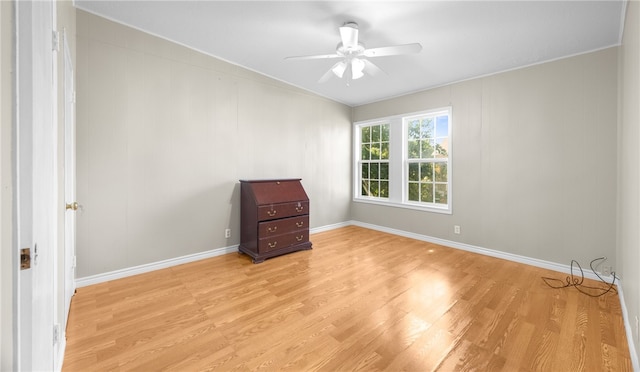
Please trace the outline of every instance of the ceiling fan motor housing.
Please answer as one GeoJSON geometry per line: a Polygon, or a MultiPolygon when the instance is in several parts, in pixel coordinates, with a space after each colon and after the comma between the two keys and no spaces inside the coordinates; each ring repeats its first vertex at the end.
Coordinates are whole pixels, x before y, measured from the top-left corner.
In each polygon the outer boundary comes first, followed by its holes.
{"type": "Polygon", "coordinates": [[[346,57],[355,57],[359,56],[363,54],[365,50],[365,47],[363,43],[358,43],[357,45],[353,46],[345,46],[341,41],[337,46],[336,52],[340,55],[346,57]]]}

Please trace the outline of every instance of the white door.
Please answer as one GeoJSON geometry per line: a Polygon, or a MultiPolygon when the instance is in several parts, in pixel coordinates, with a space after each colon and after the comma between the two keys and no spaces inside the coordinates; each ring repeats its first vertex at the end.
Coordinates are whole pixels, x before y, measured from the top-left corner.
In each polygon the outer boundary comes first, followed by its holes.
{"type": "Polygon", "coordinates": [[[68,43],[68,36],[65,29],[63,35],[64,69],[64,165],[66,212],[65,213],[65,234],[64,238],[65,246],[65,257],[64,264],[65,272],[64,276],[65,298],[65,308],[63,329],[65,329],[70,307],[71,299],[75,291],[75,252],[76,230],[76,212],[78,205],[76,201],[76,180],[75,176],[76,172],[75,155],[75,99],[73,62],[71,56],[68,43]]]}
{"type": "Polygon", "coordinates": [[[18,249],[27,248],[31,249],[31,267],[20,271],[17,282],[18,304],[16,317],[18,321],[17,338],[18,370],[53,371],[55,356],[54,341],[54,324],[57,304],[56,295],[57,212],[57,128],[55,106],[56,89],[54,52],[52,48],[52,33],[55,21],[55,4],[53,0],[32,2],[16,1],[16,87],[17,97],[16,134],[17,225],[18,249]]]}

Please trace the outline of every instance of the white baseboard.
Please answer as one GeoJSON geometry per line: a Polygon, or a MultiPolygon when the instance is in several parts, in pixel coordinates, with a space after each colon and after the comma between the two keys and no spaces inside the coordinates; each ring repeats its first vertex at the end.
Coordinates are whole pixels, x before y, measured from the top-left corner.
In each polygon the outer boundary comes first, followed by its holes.
{"type": "MultiPolygon", "coordinates": [[[[209,258],[230,253],[234,253],[238,251],[238,245],[220,248],[204,252],[174,258],[147,264],[137,266],[113,271],[81,278],[77,278],[75,282],[76,288],[83,287],[104,282],[123,278],[152,271],[209,258]]],[[[352,223],[348,221],[346,222],[338,223],[310,229],[310,233],[319,233],[351,225],[352,223]]]]}
{"type": "MultiPolygon", "coordinates": [[[[310,229],[310,234],[323,232],[352,225],[428,242],[463,250],[547,269],[568,274],[571,270],[571,266],[490,249],[415,233],[352,220],[310,229]]],[[[148,272],[209,258],[238,251],[238,245],[220,248],[204,252],[179,257],[95,275],[76,279],[77,288],[148,272]]],[[[599,279],[592,270],[583,269],[586,278],[599,279]]],[[[607,281],[613,279],[610,275],[601,277],[607,281]]]]}
{"type": "Polygon", "coordinates": [[[310,234],[319,233],[328,231],[339,228],[346,227],[352,225],[353,225],[353,221],[347,221],[345,222],[344,222],[328,225],[323,226],[315,228],[311,228],[310,230],[310,234]]]}
{"type": "MultiPolygon", "coordinates": [[[[504,259],[510,261],[526,264],[533,266],[547,269],[568,274],[571,273],[571,266],[514,254],[490,249],[467,244],[448,240],[414,233],[396,229],[355,221],[351,221],[351,225],[359,226],[370,229],[419,240],[463,250],[488,256],[504,259]]],[[[599,280],[596,274],[591,270],[587,269],[583,269],[585,278],[599,280]]],[[[614,277],[601,275],[602,278],[609,281],[614,277]]]]}
{"type": "Polygon", "coordinates": [[[135,275],[166,268],[192,262],[238,251],[238,245],[224,247],[189,255],[174,258],[147,264],[137,266],[113,271],[109,272],[76,279],[76,287],[78,288],[135,275]]]}
{"type": "Polygon", "coordinates": [[[617,287],[620,301],[625,328],[632,365],[633,371],[640,371],[640,364],[639,360],[638,355],[635,348],[634,341],[634,335],[632,331],[631,324],[631,320],[629,317],[626,305],[624,298],[623,289],[620,282],[617,287]]]}

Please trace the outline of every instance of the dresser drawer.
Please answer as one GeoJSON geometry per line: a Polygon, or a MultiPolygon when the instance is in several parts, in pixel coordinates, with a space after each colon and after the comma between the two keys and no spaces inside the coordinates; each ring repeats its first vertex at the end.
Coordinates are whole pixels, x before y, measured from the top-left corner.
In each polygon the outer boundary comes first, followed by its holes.
{"type": "Polygon", "coordinates": [[[258,246],[258,252],[263,253],[281,249],[306,242],[307,242],[309,238],[309,234],[308,230],[300,230],[287,234],[270,237],[263,238],[259,239],[258,246]]]}
{"type": "Polygon", "coordinates": [[[297,202],[283,203],[258,206],[258,221],[262,221],[278,219],[286,217],[296,216],[309,214],[309,201],[299,201],[297,202]]]}
{"type": "Polygon", "coordinates": [[[303,230],[308,229],[309,219],[309,215],[303,215],[305,216],[292,217],[264,222],[260,222],[258,228],[258,237],[263,238],[289,233],[298,230],[303,230]]]}

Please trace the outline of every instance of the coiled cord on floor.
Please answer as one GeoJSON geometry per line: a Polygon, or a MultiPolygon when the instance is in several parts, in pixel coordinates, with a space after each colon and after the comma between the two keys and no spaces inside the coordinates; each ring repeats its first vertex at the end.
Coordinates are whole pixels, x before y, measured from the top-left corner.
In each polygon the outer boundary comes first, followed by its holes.
{"type": "Polygon", "coordinates": [[[565,281],[556,278],[542,277],[542,279],[550,288],[559,289],[571,287],[575,288],[580,292],[591,297],[600,297],[610,292],[617,293],[617,290],[614,286],[617,277],[616,276],[615,272],[611,272],[612,280],[610,284],[600,276],[593,265],[595,261],[600,261],[596,267],[606,260],[606,257],[601,257],[595,259],[590,262],[590,268],[595,274],[607,287],[600,287],[588,286],[584,284],[584,273],[582,268],[576,260],[571,260],[571,273],[566,277],[565,281]],[[577,266],[580,272],[580,277],[576,277],[574,274],[574,266],[577,266]]]}

